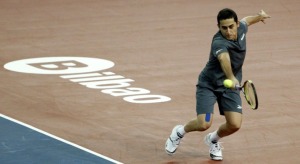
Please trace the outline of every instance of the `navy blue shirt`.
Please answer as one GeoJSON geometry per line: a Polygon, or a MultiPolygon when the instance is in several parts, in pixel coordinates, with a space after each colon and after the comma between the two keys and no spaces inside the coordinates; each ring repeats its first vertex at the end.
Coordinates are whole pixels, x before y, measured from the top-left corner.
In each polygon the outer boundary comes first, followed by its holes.
{"type": "Polygon", "coordinates": [[[223,81],[227,78],[223,71],[217,57],[224,52],[228,52],[230,57],[232,70],[236,78],[241,82],[242,78],[242,65],[243,65],[246,53],[246,34],[248,30],[248,26],[247,26],[246,22],[240,21],[239,26],[237,30],[237,34],[238,36],[236,41],[228,40],[222,35],[220,31],[217,32],[212,39],[210,55],[209,59],[205,67],[202,71],[199,76],[198,85],[204,87],[208,87],[214,90],[224,90],[223,81]]]}

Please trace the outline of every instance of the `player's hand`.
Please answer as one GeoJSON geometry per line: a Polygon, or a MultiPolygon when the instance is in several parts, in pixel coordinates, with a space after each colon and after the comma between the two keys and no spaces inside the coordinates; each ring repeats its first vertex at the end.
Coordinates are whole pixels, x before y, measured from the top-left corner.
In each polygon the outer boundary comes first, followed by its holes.
{"type": "Polygon", "coordinates": [[[261,10],[258,14],[261,18],[261,20],[260,21],[264,23],[265,23],[265,19],[270,18],[272,17],[270,16],[263,10],[261,10]]]}
{"type": "Polygon", "coordinates": [[[240,86],[240,84],[238,80],[234,77],[233,78],[229,79],[233,81],[233,85],[231,89],[236,89],[236,86],[240,86]]]}

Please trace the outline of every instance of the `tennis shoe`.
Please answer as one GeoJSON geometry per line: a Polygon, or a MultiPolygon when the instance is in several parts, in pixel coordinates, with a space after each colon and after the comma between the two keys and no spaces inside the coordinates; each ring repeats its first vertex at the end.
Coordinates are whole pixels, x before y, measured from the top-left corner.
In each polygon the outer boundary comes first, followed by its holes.
{"type": "Polygon", "coordinates": [[[184,136],[180,134],[177,130],[179,128],[184,126],[182,125],[178,125],[174,127],[169,138],[167,140],[165,146],[165,150],[168,155],[172,155],[175,154],[176,151],[179,145],[181,140],[183,137],[184,136]]]}
{"type": "Polygon", "coordinates": [[[210,138],[211,134],[210,132],[209,134],[205,136],[204,141],[210,148],[209,150],[210,156],[212,160],[219,160],[217,161],[223,160],[222,154],[222,150],[223,148],[219,142],[212,142],[210,138]]]}

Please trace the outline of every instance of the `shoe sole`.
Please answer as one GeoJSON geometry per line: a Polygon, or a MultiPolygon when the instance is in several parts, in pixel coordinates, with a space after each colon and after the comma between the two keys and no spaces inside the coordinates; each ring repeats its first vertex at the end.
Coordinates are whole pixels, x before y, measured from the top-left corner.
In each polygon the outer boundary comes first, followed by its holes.
{"type": "Polygon", "coordinates": [[[216,156],[212,154],[210,154],[211,159],[217,161],[222,161],[224,159],[222,157],[216,156]]]}
{"type": "MultiPolygon", "coordinates": [[[[165,150],[167,154],[171,156],[174,155],[177,149],[176,149],[172,152],[171,152],[166,149],[168,141],[171,139],[169,138],[168,138],[165,145],[165,150]]],[[[171,140],[170,142],[172,142],[171,140]]]]}

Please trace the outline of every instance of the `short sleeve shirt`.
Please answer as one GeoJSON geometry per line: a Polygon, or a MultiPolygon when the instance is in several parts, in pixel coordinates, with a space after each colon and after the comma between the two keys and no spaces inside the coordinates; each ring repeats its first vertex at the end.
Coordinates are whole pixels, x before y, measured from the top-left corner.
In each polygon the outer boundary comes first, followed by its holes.
{"type": "Polygon", "coordinates": [[[246,34],[248,30],[248,27],[245,21],[240,21],[239,26],[237,30],[237,34],[238,36],[236,41],[228,40],[224,37],[222,35],[220,31],[217,32],[212,39],[211,48],[209,59],[205,67],[200,74],[199,77],[198,85],[205,87],[208,87],[214,89],[220,88],[224,88],[223,85],[223,81],[227,78],[223,71],[217,57],[224,52],[228,52],[230,57],[232,70],[237,79],[241,82],[242,78],[242,65],[243,65],[246,53],[246,34]]]}

